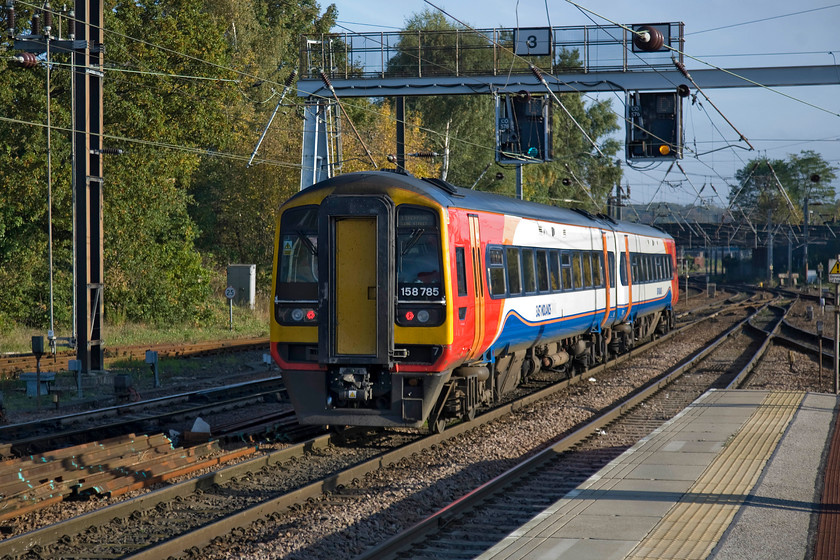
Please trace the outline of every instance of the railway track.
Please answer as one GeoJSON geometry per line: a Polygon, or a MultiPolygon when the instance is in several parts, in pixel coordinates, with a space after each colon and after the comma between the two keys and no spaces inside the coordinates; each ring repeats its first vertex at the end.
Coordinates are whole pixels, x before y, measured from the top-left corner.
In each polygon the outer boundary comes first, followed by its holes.
{"type": "MultiPolygon", "coordinates": [[[[268,350],[268,338],[254,338],[229,341],[214,341],[206,342],[124,346],[104,349],[106,367],[118,360],[144,360],[146,350],[158,351],[159,358],[175,358],[198,357],[256,350],[268,350]]],[[[22,372],[35,371],[38,364],[37,357],[31,353],[0,354],[0,378],[9,378],[22,372]]],[[[74,351],[61,351],[54,354],[45,354],[40,361],[41,370],[53,370],[64,371],[68,370],[68,361],[77,358],[74,351]]]]}
{"type": "MultiPolygon", "coordinates": [[[[42,419],[29,422],[0,426],[0,457],[22,456],[89,442],[93,439],[103,439],[132,433],[143,434],[158,432],[178,421],[237,407],[242,408],[266,401],[275,403],[285,401],[285,389],[280,376],[234,384],[208,390],[192,391],[126,404],[42,419]]],[[[214,436],[225,435],[221,431],[214,436]]]]}
{"type": "Polygon", "coordinates": [[[711,345],[625,401],[604,412],[595,419],[490,481],[445,506],[419,523],[393,536],[388,540],[358,556],[357,560],[378,560],[394,558],[437,559],[475,558],[548,507],[561,499],[619,455],[671,419],[711,388],[738,388],[748,383],[749,375],[769,344],[772,333],[782,321],[786,310],[768,306],[724,332],[711,345]],[[743,336],[740,341],[738,333],[754,323],[762,324],[764,337],[743,336]]]}
{"type": "MultiPolygon", "coordinates": [[[[183,555],[185,551],[204,546],[237,527],[248,527],[253,523],[277,518],[282,512],[299,508],[301,504],[322,499],[326,493],[341,500],[359,480],[385,466],[398,464],[481,426],[520,410],[583,379],[579,377],[559,384],[479,416],[474,422],[450,427],[443,434],[427,437],[412,433],[391,435],[379,442],[374,438],[361,445],[354,441],[352,447],[333,447],[328,453],[329,437],[323,436],[272,454],[239,464],[169,488],[164,488],[77,519],[42,528],[0,542],[0,554],[17,555],[33,546],[38,546],[42,558],[77,556],[84,550],[86,555],[115,557],[154,558],[183,555]],[[130,517],[144,535],[142,547],[138,546],[139,536],[122,521],[130,517]],[[298,469],[288,464],[306,456],[306,466],[298,469]],[[149,534],[159,535],[159,542],[149,544],[149,534]],[[178,519],[177,528],[172,526],[172,519],[178,519]],[[382,446],[391,449],[380,453],[382,446]],[[124,543],[115,542],[118,535],[124,543]]],[[[583,376],[599,375],[606,368],[594,368],[583,376]]],[[[628,357],[609,363],[609,368],[614,368],[628,357]]],[[[242,530],[235,530],[232,539],[242,530]]]]}

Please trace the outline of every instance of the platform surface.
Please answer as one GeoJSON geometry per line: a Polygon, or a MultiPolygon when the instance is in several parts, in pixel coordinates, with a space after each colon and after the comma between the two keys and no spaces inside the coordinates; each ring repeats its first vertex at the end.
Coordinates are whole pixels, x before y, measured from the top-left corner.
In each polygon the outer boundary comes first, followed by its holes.
{"type": "Polygon", "coordinates": [[[780,559],[807,557],[812,517],[816,518],[820,503],[820,471],[838,401],[835,395],[749,390],[711,390],[700,397],[691,406],[631,448],[564,497],[479,557],[483,560],[700,559],[780,559]]]}

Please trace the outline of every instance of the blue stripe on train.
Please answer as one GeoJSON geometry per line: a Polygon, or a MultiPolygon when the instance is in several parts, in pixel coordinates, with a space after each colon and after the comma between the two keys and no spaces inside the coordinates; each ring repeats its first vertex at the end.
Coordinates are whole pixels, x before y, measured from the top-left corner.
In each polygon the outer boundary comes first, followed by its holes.
{"type": "MultiPolygon", "coordinates": [[[[530,321],[525,319],[514,310],[509,311],[504,320],[502,330],[491,346],[498,347],[510,345],[515,346],[527,343],[533,345],[543,341],[548,341],[577,335],[589,332],[596,326],[601,324],[604,308],[591,312],[569,316],[562,318],[551,318],[544,321],[530,321]]],[[[644,302],[638,302],[633,304],[631,312],[633,316],[644,315],[666,308],[671,301],[670,291],[664,297],[644,302]]],[[[611,308],[609,319],[607,324],[611,324],[624,317],[628,306],[624,305],[617,308],[611,308]]]]}

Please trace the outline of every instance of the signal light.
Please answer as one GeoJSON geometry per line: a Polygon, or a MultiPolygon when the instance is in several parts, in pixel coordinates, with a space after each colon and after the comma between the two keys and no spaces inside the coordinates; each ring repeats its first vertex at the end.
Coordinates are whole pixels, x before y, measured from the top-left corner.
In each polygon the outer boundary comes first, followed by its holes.
{"type": "Polygon", "coordinates": [[[676,87],[674,90],[661,92],[628,92],[627,101],[627,121],[625,146],[627,160],[682,159],[683,147],[682,98],[676,87]]]}
{"type": "Polygon", "coordinates": [[[407,321],[413,321],[415,316],[413,312],[412,311],[408,311],[407,313],[406,311],[405,317],[407,321]]]}
{"type": "Polygon", "coordinates": [[[313,321],[316,317],[316,311],[309,309],[306,314],[306,319],[310,321],[313,321]]]}

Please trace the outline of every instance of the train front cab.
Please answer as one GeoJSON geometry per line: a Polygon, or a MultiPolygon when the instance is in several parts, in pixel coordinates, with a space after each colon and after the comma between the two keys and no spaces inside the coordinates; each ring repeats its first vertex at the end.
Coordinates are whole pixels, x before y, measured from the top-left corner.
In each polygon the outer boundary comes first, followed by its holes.
{"type": "Polygon", "coordinates": [[[450,373],[434,369],[443,360],[446,343],[452,337],[445,307],[448,275],[442,264],[441,222],[438,210],[409,204],[396,207],[391,196],[367,194],[331,194],[318,204],[287,209],[281,217],[279,230],[275,301],[276,336],[271,350],[281,367],[289,395],[300,423],[320,425],[422,426],[450,373]]]}

